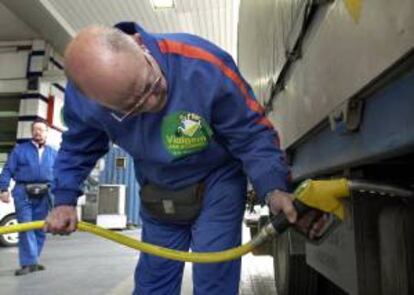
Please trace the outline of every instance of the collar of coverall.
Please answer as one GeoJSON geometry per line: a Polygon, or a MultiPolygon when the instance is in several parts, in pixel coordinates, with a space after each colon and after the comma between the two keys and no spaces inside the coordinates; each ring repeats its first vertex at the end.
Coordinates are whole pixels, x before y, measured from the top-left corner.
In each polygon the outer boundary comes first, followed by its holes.
{"type": "Polygon", "coordinates": [[[36,148],[41,149],[45,147],[46,143],[44,143],[41,145],[36,142],[37,141],[31,140],[32,143],[36,148]]]}

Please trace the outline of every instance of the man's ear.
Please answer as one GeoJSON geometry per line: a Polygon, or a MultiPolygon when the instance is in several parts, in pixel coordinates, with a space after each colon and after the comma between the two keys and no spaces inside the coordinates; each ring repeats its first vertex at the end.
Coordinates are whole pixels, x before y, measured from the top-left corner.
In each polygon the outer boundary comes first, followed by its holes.
{"type": "Polygon", "coordinates": [[[131,36],[136,43],[140,46],[143,46],[144,45],[140,34],[138,33],[136,33],[132,35],[131,36]]]}
{"type": "Polygon", "coordinates": [[[131,36],[136,44],[138,44],[138,46],[140,46],[142,50],[148,53],[148,49],[145,45],[140,34],[138,33],[136,33],[132,35],[131,36]]]}

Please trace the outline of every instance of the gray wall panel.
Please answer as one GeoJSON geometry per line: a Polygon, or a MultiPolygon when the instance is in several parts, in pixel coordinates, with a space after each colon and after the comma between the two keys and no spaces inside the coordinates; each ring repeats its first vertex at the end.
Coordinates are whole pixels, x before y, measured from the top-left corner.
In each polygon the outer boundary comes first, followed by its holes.
{"type": "MultiPolygon", "coordinates": [[[[349,98],[414,47],[414,1],[410,0],[387,1],[383,0],[361,0],[360,20],[353,19],[345,5],[346,1],[337,0],[327,6],[317,20],[304,44],[302,58],[294,66],[285,89],[275,100],[270,116],[280,132],[283,146],[289,147],[325,118],[338,106],[349,98]]],[[[285,11],[293,5],[288,1],[268,1],[266,5],[256,5],[256,9],[247,9],[251,4],[247,0],[241,2],[239,42],[239,59],[242,71],[254,87],[261,101],[267,100],[269,91],[257,81],[265,81],[270,77],[277,77],[283,62],[284,51],[279,44],[271,49],[269,38],[274,38],[272,43],[283,44],[286,37],[273,27],[278,24],[283,27],[291,27],[289,21],[284,20],[274,10],[285,11]],[[268,19],[268,27],[246,28],[245,24],[268,19]],[[253,34],[255,47],[262,51],[255,54],[248,54],[246,48],[253,46],[250,42],[253,34]],[[267,64],[272,64],[273,72],[263,67],[267,64]],[[275,32],[274,37],[268,36],[269,32],[275,32]],[[273,50],[280,50],[276,54],[273,50]],[[275,60],[274,55],[279,56],[275,60]]]]}

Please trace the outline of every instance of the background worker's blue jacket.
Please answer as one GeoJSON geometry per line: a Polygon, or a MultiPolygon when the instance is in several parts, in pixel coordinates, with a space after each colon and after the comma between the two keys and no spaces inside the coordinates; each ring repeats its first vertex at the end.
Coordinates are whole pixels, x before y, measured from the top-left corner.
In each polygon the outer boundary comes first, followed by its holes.
{"type": "Polygon", "coordinates": [[[9,186],[10,180],[12,177],[16,182],[17,184],[22,183],[51,183],[53,179],[53,167],[57,152],[49,146],[45,145],[41,160],[39,161],[38,149],[31,140],[26,142],[19,144],[12,150],[0,176],[0,190],[7,190],[9,186]]]}
{"type": "MultiPolygon", "coordinates": [[[[10,154],[6,163],[0,176],[0,190],[7,190],[12,177],[16,182],[13,192],[14,203],[16,210],[17,219],[19,223],[30,222],[36,220],[44,220],[48,212],[50,195],[48,194],[41,198],[30,199],[27,195],[24,184],[29,183],[51,183],[53,179],[53,167],[57,152],[49,146],[45,145],[40,162],[38,148],[31,140],[27,142],[17,145],[10,154]]],[[[37,263],[45,241],[45,232],[41,230],[19,233],[19,262],[21,266],[33,265],[37,263]]]]}
{"type": "Polygon", "coordinates": [[[113,118],[110,110],[85,97],[70,81],[67,85],[64,112],[65,121],[69,129],[63,135],[63,139],[56,163],[54,189],[55,205],[69,204],[76,205],[76,199],[81,193],[80,187],[98,159],[108,151],[108,142],[112,141],[125,150],[134,158],[137,178],[141,185],[149,182],[157,184],[169,189],[178,188],[204,180],[221,167],[228,165],[239,165],[249,177],[259,196],[263,198],[266,193],[274,189],[286,190],[288,172],[283,153],[279,148],[278,136],[263,112],[248,84],[244,81],[231,57],[221,49],[205,40],[195,36],[186,34],[149,34],[133,23],[121,23],[116,26],[128,34],[140,33],[143,41],[160,66],[168,85],[166,106],[158,113],[144,113],[133,116],[120,123],[113,118]]]}

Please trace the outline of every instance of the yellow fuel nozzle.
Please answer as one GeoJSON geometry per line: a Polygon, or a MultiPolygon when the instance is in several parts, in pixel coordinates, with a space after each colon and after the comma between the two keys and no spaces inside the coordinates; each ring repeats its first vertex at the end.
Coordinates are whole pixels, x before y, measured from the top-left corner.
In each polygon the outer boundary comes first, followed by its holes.
{"type": "Polygon", "coordinates": [[[295,194],[296,199],[308,206],[318,210],[336,215],[339,219],[343,220],[345,215],[344,205],[340,199],[350,196],[350,191],[348,179],[340,178],[342,179],[326,180],[309,180],[305,181],[296,189],[295,194]]]}
{"type": "MultiPolygon", "coordinates": [[[[305,215],[310,211],[314,209],[324,212],[333,214],[341,220],[343,220],[345,215],[344,205],[340,199],[350,195],[349,181],[345,179],[337,179],[335,180],[307,180],[300,184],[294,193],[295,197],[293,204],[297,212],[299,219],[305,215]]],[[[279,234],[283,232],[292,225],[283,213],[280,213],[272,218],[271,222],[274,232],[279,234]]]]}

